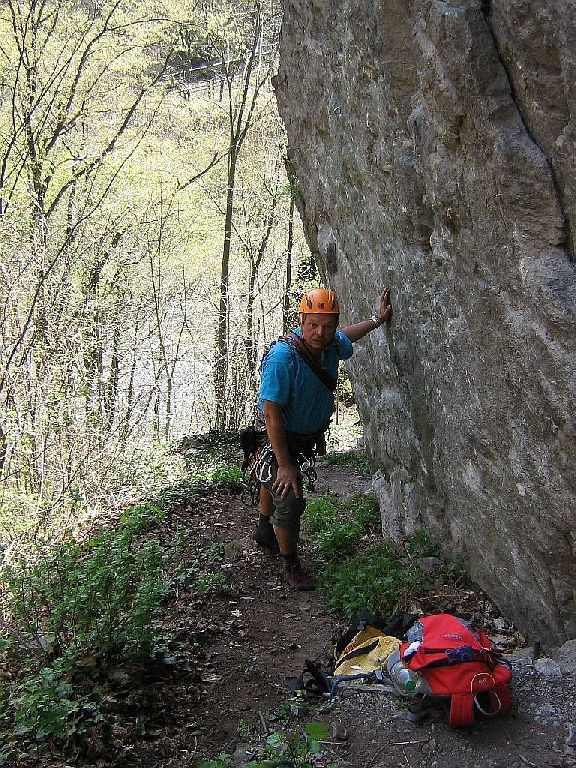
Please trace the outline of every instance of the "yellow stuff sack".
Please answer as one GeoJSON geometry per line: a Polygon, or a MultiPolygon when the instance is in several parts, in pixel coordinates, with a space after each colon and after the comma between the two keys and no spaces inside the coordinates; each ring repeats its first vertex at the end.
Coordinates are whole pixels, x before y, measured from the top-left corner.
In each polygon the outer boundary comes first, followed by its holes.
{"type": "Polygon", "coordinates": [[[399,649],[400,643],[398,638],[386,635],[368,624],[362,631],[358,632],[336,659],[333,677],[365,674],[386,668],[386,664],[390,655],[399,649]]]}

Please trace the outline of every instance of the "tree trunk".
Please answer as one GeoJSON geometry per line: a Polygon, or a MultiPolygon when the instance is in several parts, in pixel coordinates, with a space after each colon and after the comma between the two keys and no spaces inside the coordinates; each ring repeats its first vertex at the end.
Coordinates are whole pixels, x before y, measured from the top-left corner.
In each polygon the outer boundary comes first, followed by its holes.
{"type": "Polygon", "coordinates": [[[223,250],[221,264],[220,290],[215,364],[214,369],[214,388],[216,404],[215,413],[215,430],[223,430],[227,427],[226,408],[226,385],[228,378],[228,360],[229,346],[228,339],[230,259],[233,215],[234,191],[238,149],[234,140],[230,144],[229,152],[223,250]]]}

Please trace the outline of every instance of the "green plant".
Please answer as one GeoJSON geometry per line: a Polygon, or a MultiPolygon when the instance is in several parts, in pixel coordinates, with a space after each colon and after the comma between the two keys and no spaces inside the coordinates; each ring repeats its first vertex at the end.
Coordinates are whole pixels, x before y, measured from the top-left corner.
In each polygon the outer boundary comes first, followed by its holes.
{"type": "Polygon", "coordinates": [[[321,750],[321,740],[326,738],[329,732],[327,726],[318,722],[305,724],[303,731],[289,733],[282,731],[276,731],[268,736],[260,759],[246,764],[244,768],[277,768],[277,766],[290,766],[290,768],[313,768],[314,764],[312,757],[321,750]]]}
{"type": "Polygon", "coordinates": [[[232,486],[234,488],[242,484],[243,480],[243,474],[240,468],[234,465],[219,467],[211,473],[210,479],[215,484],[232,486]]]}
{"type": "Polygon", "coordinates": [[[237,723],[236,730],[239,741],[245,742],[250,739],[254,737],[255,733],[257,733],[257,729],[255,725],[247,720],[240,718],[237,723]]]}
{"type": "Polygon", "coordinates": [[[427,529],[423,528],[412,534],[405,544],[407,553],[411,556],[416,558],[423,557],[438,556],[439,550],[437,543],[432,540],[430,533],[427,529]]]}
{"type": "Polygon", "coordinates": [[[9,637],[0,637],[0,654],[3,653],[9,649],[12,644],[12,639],[9,637]]]}
{"type": "Polygon", "coordinates": [[[14,750],[8,745],[0,747],[0,766],[11,766],[16,764],[14,750]]]}
{"type": "MultiPolygon", "coordinates": [[[[326,494],[310,502],[304,516],[304,523],[313,543],[319,583],[326,590],[331,607],[351,618],[364,606],[384,616],[391,616],[400,611],[406,611],[414,600],[425,596],[434,583],[418,566],[418,558],[439,555],[439,548],[426,529],[418,531],[400,546],[375,539],[381,530],[381,519],[377,499],[373,493],[355,493],[342,503],[326,494]],[[361,541],[365,548],[359,552],[361,541]]],[[[452,579],[459,578],[457,563],[443,567],[442,573],[452,579]]]]}
{"type": "Polygon", "coordinates": [[[364,533],[380,530],[380,513],[376,497],[372,494],[357,493],[352,495],[343,504],[327,494],[308,503],[304,518],[304,524],[314,544],[317,559],[329,562],[353,553],[364,533]]]}
{"type": "Polygon", "coordinates": [[[127,509],[120,517],[120,522],[124,529],[124,531],[134,535],[151,531],[166,517],[167,511],[165,507],[157,503],[151,502],[145,502],[133,506],[127,509]]]}
{"type": "Polygon", "coordinates": [[[104,658],[115,654],[137,659],[151,654],[160,636],[163,601],[170,584],[165,571],[174,553],[153,540],[138,541],[134,531],[139,527],[130,525],[117,531],[106,531],[82,547],[73,543],[62,545],[54,550],[40,550],[32,561],[22,558],[3,571],[2,582],[8,593],[7,606],[18,622],[18,635],[36,643],[38,649],[66,657],[71,665],[79,655],[93,655],[104,658]]]}
{"type": "MultiPolygon", "coordinates": [[[[10,629],[0,639],[0,651],[28,655],[26,667],[18,678],[3,686],[0,701],[1,717],[9,726],[8,747],[0,753],[0,765],[11,761],[14,747],[29,749],[33,745],[54,742],[63,745],[101,720],[96,687],[86,695],[80,695],[74,682],[79,659],[90,658],[92,665],[110,658],[151,659],[164,647],[162,619],[165,597],[171,585],[168,569],[186,538],[186,531],[178,531],[170,548],[141,535],[155,526],[166,512],[156,504],[147,503],[133,506],[122,515],[120,528],[102,532],[84,544],[69,542],[53,547],[44,546],[19,557],[1,571],[0,577],[5,597],[4,607],[11,616],[10,629]]],[[[217,587],[215,583],[205,586],[206,591],[217,587]]]]}
{"type": "Polygon", "coordinates": [[[448,576],[461,583],[464,582],[468,582],[469,578],[466,568],[466,562],[463,554],[459,553],[454,558],[452,561],[447,563],[445,569],[448,576]]]}
{"type": "Polygon", "coordinates": [[[316,753],[320,751],[321,746],[320,742],[328,737],[329,731],[328,727],[324,724],[319,722],[314,722],[304,725],[304,731],[307,747],[311,753],[316,753]]]}
{"type": "Polygon", "coordinates": [[[17,738],[21,746],[28,744],[37,744],[50,740],[66,743],[70,738],[84,732],[90,727],[103,719],[98,707],[96,690],[92,696],[76,697],[73,687],[65,676],[64,665],[57,660],[53,665],[42,669],[35,675],[14,686],[8,704],[14,723],[13,735],[17,738]]]}
{"type": "Polygon", "coordinates": [[[227,584],[226,576],[222,573],[216,573],[214,574],[208,574],[201,576],[195,586],[195,590],[199,595],[204,596],[223,591],[227,584]]]}
{"type": "MultiPolygon", "coordinates": [[[[306,723],[301,731],[291,732],[280,730],[275,731],[266,738],[265,744],[261,747],[259,759],[243,764],[244,768],[278,768],[283,765],[289,768],[314,768],[313,756],[321,751],[321,742],[329,735],[329,729],[325,724],[318,722],[306,723]]],[[[221,754],[215,759],[207,760],[200,763],[197,768],[228,768],[232,763],[231,757],[226,754],[221,754]]]]}
{"type": "Polygon", "coordinates": [[[344,503],[344,508],[350,512],[354,521],[360,525],[364,531],[380,531],[382,523],[380,510],[376,496],[372,493],[354,493],[344,503]]]}
{"type": "Polygon", "coordinates": [[[199,495],[202,489],[206,487],[207,483],[205,476],[192,476],[173,484],[163,488],[156,494],[156,503],[164,509],[172,510],[183,506],[199,495]]]}
{"type": "Polygon", "coordinates": [[[327,494],[308,501],[304,514],[304,526],[309,533],[316,533],[326,528],[326,526],[337,521],[341,513],[340,508],[336,500],[331,495],[327,494]]]}
{"type": "Polygon", "coordinates": [[[228,768],[231,766],[232,760],[230,756],[225,754],[220,754],[216,759],[203,761],[199,763],[198,768],[228,768]]]}
{"type": "Polygon", "coordinates": [[[231,464],[221,464],[219,467],[202,472],[196,472],[185,479],[161,489],[157,494],[154,503],[165,515],[168,510],[183,506],[204,493],[213,485],[229,486],[234,491],[239,489],[243,483],[243,475],[241,470],[238,466],[231,464]]]}
{"type": "Polygon", "coordinates": [[[239,448],[238,432],[234,430],[226,431],[212,430],[208,432],[189,435],[181,441],[178,450],[184,454],[188,471],[195,473],[203,471],[210,471],[223,465],[233,463],[237,457],[239,448]]]}
{"type": "Polygon", "coordinates": [[[212,594],[225,591],[227,584],[226,575],[220,570],[214,571],[213,566],[221,562],[225,556],[226,546],[223,542],[214,542],[209,546],[194,553],[192,557],[186,559],[186,567],[180,570],[175,580],[181,586],[185,585],[199,596],[205,597],[212,594]]]}
{"type": "Polygon", "coordinates": [[[423,595],[431,588],[432,584],[424,573],[414,565],[405,566],[394,546],[380,543],[342,562],[325,564],[319,575],[319,584],[327,590],[330,606],[352,618],[363,606],[383,616],[390,616],[407,609],[414,598],[423,595]]]}
{"type": "Polygon", "coordinates": [[[225,544],[222,542],[214,542],[207,547],[199,552],[196,558],[196,562],[199,563],[213,564],[222,560],[225,554],[225,544]]]}
{"type": "Polygon", "coordinates": [[[314,534],[311,538],[315,547],[315,554],[316,558],[328,562],[333,561],[346,556],[354,551],[362,535],[363,530],[361,525],[353,520],[349,522],[337,522],[331,525],[324,530],[314,534]]]}
{"type": "Polygon", "coordinates": [[[329,464],[349,467],[363,477],[371,477],[371,471],[366,453],[359,450],[351,450],[347,451],[333,451],[328,453],[323,459],[329,464]]]}

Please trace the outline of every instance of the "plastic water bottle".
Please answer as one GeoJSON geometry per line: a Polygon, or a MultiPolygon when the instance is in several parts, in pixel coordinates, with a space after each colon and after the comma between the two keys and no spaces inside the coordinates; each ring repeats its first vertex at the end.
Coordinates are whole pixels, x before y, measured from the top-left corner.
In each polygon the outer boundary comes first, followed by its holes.
{"type": "Polygon", "coordinates": [[[399,651],[395,651],[389,658],[387,664],[387,670],[394,686],[398,692],[404,695],[411,696],[421,693],[425,693],[430,691],[427,681],[420,673],[406,667],[400,658],[399,651]]]}

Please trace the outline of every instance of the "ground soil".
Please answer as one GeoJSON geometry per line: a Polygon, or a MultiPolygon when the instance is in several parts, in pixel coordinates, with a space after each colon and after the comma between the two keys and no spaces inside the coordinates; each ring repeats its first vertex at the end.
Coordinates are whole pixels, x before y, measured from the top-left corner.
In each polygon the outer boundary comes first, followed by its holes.
{"type": "MultiPolygon", "coordinates": [[[[430,603],[426,609],[450,610],[485,617],[486,630],[513,653],[514,683],[512,710],[506,715],[461,730],[449,729],[443,710],[434,710],[421,724],[411,723],[405,700],[366,685],[344,689],[330,704],[320,698],[305,703],[291,695],[286,679],[300,674],[306,659],[325,661],[330,656],[333,640],[349,623],[328,608],[326,597],[319,591],[303,593],[291,592],[282,583],[279,560],[256,546],[251,538],[256,511],[229,490],[196,498],[169,518],[163,535],[168,539],[178,527],[196,530],[195,548],[205,548],[216,541],[224,543],[225,555],[221,568],[227,579],[227,588],[206,601],[199,598],[184,585],[171,606],[168,624],[171,639],[167,659],[151,668],[120,667],[106,671],[104,709],[109,725],[80,740],[75,757],[52,755],[35,764],[52,768],[91,763],[98,766],[176,768],[199,765],[203,760],[223,754],[233,755],[236,766],[257,758],[265,736],[280,728],[299,729],[307,722],[323,721],[332,733],[313,760],[316,766],[356,767],[499,768],[565,768],[576,765],[574,749],[576,743],[574,677],[556,677],[559,668],[534,661],[533,654],[504,617],[500,617],[481,592],[469,587],[449,599],[439,594],[437,607],[430,603]]],[[[369,488],[369,482],[346,468],[320,465],[317,492],[333,492],[341,496],[369,488]]],[[[306,542],[302,543],[305,562],[308,557],[306,542]]]]}

